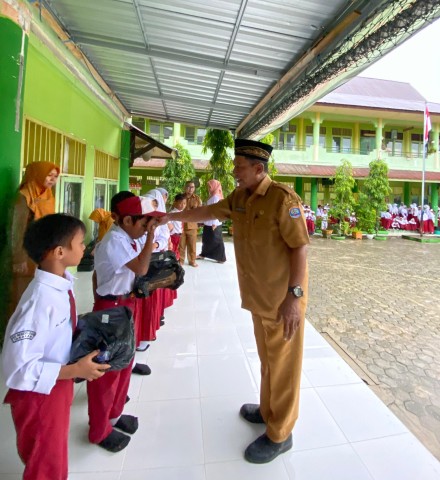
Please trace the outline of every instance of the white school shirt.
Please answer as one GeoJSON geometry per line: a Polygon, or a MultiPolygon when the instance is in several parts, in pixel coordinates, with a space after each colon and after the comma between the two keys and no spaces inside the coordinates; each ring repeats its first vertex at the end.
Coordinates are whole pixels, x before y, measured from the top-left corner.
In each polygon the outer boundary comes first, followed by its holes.
{"type": "Polygon", "coordinates": [[[114,295],[124,295],[132,292],[135,277],[135,273],[125,265],[140,254],[140,250],[139,243],[132,239],[123,229],[116,225],[113,225],[96,247],[94,258],[95,269],[97,276],[97,292],[99,296],[114,295]],[[137,250],[134,249],[133,244],[136,244],[137,250]]]}
{"type": "MultiPolygon", "coordinates": [[[[204,222],[204,225],[209,226],[217,226],[215,227],[222,225],[222,221],[221,223],[218,219],[214,219],[212,220],[208,220],[204,222]]],[[[215,195],[214,195],[207,200],[207,205],[211,205],[216,203],[220,201],[221,200],[219,196],[215,195]]]]}
{"type": "Polygon", "coordinates": [[[166,250],[168,250],[168,241],[170,237],[170,232],[168,226],[169,225],[159,225],[161,226],[157,226],[154,232],[154,238],[153,242],[157,242],[158,243],[158,247],[157,248],[152,251],[154,252],[160,252],[166,250]]]}
{"type": "MultiPolygon", "coordinates": [[[[173,229],[171,230],[171,234],[182,234],[183,229],[183,225],[181,221],[174,220],[170,222],[173,225],[173,229]]],[[[170,212],[170,213],[181,212],[181,210],[176,209],[178,208],[173,208],[170,212]]]]}
{"type": "Polygon", "coordinates": [[[42,270],[37,269],[34,278],[24,292],[14,313],[8,322],[3,349],[3,371],[7,387],[18,390],[49,394],[57,381],[61,367],[69,362],[72,340],[72,324],[70,316],[70,304],[68,290],[73,290],[73,277],[65,271],[65,278],[42,270]]]}

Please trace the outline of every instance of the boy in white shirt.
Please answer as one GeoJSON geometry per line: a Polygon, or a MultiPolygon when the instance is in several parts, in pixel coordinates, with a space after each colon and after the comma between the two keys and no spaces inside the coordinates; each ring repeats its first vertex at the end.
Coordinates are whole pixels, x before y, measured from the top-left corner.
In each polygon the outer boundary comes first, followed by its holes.
{"type": "MultiPolygon", "coordinates": [[[[136,302],[132,292],[134,283],[135,275],[146,275],[153,247],[154,232],[156,225],[156,217],[166,215],[157,211],[153,199],[131,196],[122,200],[115,205],[115,223],[96,247],[95,254],[96,288],[94,311],[102,310],[119,306],[127,306],[132,310],[136,328],[136,302]],[[148,232],[145,244],[142,249],[138,240],[148,232]]],[[[87,384],[89,421],[89,441],[111,452],[118,452],[128,445],[130,437],[124,433],[134,434],[138,427],[137,417],[122,414],[128,391],[132,366],[130,365],[121,371],[111,371],[99,381],[87,384]]]]}
{"type": "Polygon", "coordinates": [[[27,288],[7,326],[3,351],[3,371],[9,390],[3,402],[11,405],[11,411],[17,434],[17,446],[19,455],[25,465],[23,480],[66,480],[68,473],[68,437],[71,405],[73,398],[73,378],[78,377],[91,381],[102,376],[110,366],[93,362],[98,350],[84,357],[74,364],[68,365],[73,331],[76,325],[76,312],[73,294],[73,277],[66,271],[66,267],[78,265],[83,255],[85,226],[80,220],[66,214],[54,214],[43,217],[29,226],[24,239],[24,246],[29,256],[38,266],[34,278],[27,288]]]}
{"type": "MultiPolygon", "coordinates": [[[[181,236],[183,229],[183,222],[174,220],[170,222],[172,224],[171,235],[171,239],[173,250],[178,261],[180,259],[179,250],[179,244],[181,236]]],[[[186,199],[185,194],[176,194],[171,212],[171,213],[180,212],[184,210],[186,206],[186,199]]]]}

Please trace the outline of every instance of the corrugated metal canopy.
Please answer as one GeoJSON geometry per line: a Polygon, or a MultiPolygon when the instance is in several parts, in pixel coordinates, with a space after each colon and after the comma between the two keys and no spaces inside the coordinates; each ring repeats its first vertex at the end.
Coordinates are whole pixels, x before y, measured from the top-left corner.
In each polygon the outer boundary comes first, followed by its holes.
{"type": "MultiPolygon", "coordinates": [[[[129,112],[147,117],[202,126],[243,130],[249,136],[260,136],[306,107],[306,103],[271,120],[270,114],[277,105],[276,97],[293,86],[313,62],[320,61],[335,53],[335,48],[343,48],[342,39],[359,37],[368,24],[379,23],[378,16],[391,17],[396,7],[402,10],[408,5],[434,0],[187,0],[51,0],[42,2],[84,53],[129,112]],[[266,123],[246,128],[260,116],[269,118],[266,123]]],[[[347,79],[348,71],[341,72],[314,92],[315,100],[347,79]]],[[[372,56],[349,73],[352,77],[377,58],[372,56]]],[[[395,38],[393,46],[406,37],[403,32],[401,38],[395,38]]],[[[418,23],[417,29],[424,26],[425,20],[418,23]]]]}

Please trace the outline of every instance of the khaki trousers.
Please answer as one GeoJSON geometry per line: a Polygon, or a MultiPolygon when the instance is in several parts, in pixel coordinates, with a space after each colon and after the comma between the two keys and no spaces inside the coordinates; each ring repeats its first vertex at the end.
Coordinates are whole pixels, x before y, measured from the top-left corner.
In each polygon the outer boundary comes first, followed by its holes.
{"type": "Polygon", "coordinates": [[[284,341],[283,336],[283,322],[277,325],[274,318],[266,318],[253,314],[254,330],[261,367],[260,411],[266,424],[266,433],[273,442],[281,442],[286,440],[292,431],[299,414],[299,403],[304,334],[304,318],[291,341],[284,341]]]}
{"type": "Polygon", "coordinates": [[[188,261],[189,264],[194,264],[196,260],[196,251],[197,233],[197,229],[183,231],[180,238],[179,247],[180,262],[183,264],[185,259],[185,252],[187,249],[188,261]]]}

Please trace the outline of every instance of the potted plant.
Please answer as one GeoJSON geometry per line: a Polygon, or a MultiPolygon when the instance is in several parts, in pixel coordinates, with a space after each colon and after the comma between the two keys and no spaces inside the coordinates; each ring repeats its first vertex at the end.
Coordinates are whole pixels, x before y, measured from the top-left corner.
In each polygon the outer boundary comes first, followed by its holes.
{"type": "Polygon", "coordinates": [[[328,227],[327,228],[327,229],[322,230],[322,234],[324,238],[331,238],[331,236],[333,233],[333,229],[332,229],[328,227]]]}
{"type": "Polygon", "coordinates": [[[337,231],[338,239],[346,238],[344,237],[349,234],[349,222],[346,221],[349,214],[353,209],[355,202],[353,194],[353,189],[355,185],[355,181],[353,177],[353,171],[352,164],[347,160],[341,160],[341,165],[337,167],[335,175],[331,178],[334,180],[334,197],[332,206],[329,213],[333,217],[339,221],[334,228],[337,231]]]}
{"type": "Polygon", "coordinates": [[[356,206],[355,210],[357,219],[357,229],[367,232],[367,238],[370,239],[374,238],[374,236],[376,225],[376,213],[375,209],[371,205],[368,198],[365,194],[361,193],[359,197],[359,202],[356,206]]]}
{"type": "Polygon", "coordinates": [[[362,240],[363,236],[361,228],[355,227],[351,230],[352,237],[357,240],[362,240]]]}

